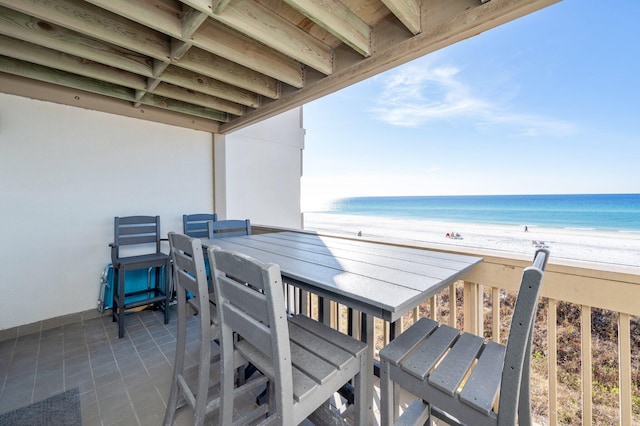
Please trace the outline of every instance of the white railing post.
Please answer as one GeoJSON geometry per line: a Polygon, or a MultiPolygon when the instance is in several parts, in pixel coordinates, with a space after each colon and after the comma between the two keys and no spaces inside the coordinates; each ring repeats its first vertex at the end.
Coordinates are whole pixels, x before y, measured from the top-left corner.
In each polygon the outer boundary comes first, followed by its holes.
{"type": "Polygon", "coordinates": [[[620,409],[620,425],[632,425],[632,403],[631,380],[631,343],[630,338],[631,334],[630,321],[630,316],[620,312],[618,322],[619,363],[619,387],[620,409]]]}
{"type": "Polygon", "coordinates": [[[464,284],[464,331],[475,334],[479,336],[483,336],[483,287],[482,285],[465,281],[464,284]]]}
{"type": "Polygon", "coordinates": [[[494,286],[492,289],[492,340],[497,343],[500,343],[501,339],[501,335],[500,322],[501,319],[500,314],[500,302],[501,304],[500,295],[500,289],[494,286]]]}
{"type": "Polygon", "coordinates": [[[592,369],[592,358],[591,335],[591,309],[589,306],[581,305],[581,349],[582,371],[582,418],[584,426],[592,426],[592,421],[593,376],[592,369]]]}
{"type": "Polygon", "coordinates": [[[547,318],[548,338],[548,359],[549,389],[548,393],[549,403],[549,426],[557,426],[557,417],[558,413],[557,400],[557,386],[558,382],[557,373],[557,301],[554,299],[548,299],[548,314],[547,318]]]}
{"type": "Polygon", "coordinates": [[[429,300],[430,306],[430,316],[434,321],[438,321],[437,316],[437,294],[436,294],[429,300]]]}
{"type": "Polygon", "coordinates": [[[452,284],[449,288],[449,326],[456,327],[457,323],[457,301],[456,286],[457,282],[452,284]]]}

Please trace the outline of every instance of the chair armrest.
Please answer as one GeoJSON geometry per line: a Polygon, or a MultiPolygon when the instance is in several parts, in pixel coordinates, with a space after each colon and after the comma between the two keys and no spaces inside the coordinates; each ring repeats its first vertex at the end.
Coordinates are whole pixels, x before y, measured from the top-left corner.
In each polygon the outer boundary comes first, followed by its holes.
{"type": "Polygon", "coordinates": [[[119,245],[116,245],[118,244],[112,242],[112,243],[108,244],[111,249],[111,256],[112,264],[115,265],[118,263],[119,251],[119,245]]]}
{"type": "MultiPolygon", "coordinates": [[[[161,245],[162,247],[162,243],[169,243],[169,239],[167,238],[160,238],[161,245]]],[[[170,248],[169,246],[169,250],[170,252],[170,248]]]]}

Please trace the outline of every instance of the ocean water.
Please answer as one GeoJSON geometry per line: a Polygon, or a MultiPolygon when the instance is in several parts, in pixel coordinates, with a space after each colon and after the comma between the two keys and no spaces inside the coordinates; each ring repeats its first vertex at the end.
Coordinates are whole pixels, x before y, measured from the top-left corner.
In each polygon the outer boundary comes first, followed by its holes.
{"type": "Polygon", "coordinates": [[[408,196],[386,197],[359,197],[339,199],[332,202],[324,213],[383,217],[461,222],[566,228],[627,231],[640,232],[640,194],[571,194],[569,195],[510,195],[488,196],[408,196]]]}

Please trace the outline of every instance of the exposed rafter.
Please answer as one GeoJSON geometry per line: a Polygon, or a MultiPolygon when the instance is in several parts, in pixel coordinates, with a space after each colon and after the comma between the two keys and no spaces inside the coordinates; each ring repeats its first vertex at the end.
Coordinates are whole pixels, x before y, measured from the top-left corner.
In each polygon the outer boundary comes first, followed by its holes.
{"type": "Polygon", "coordinates": [[[335,36],[349,46],[364,56],[370,56],[371,30],[368,25],[353,12],[338,0],[284,0],[289,4],[298,10],[317,24],[335,36]]]}
{"type": "Polygon", "coordinates": [[[421,20],[422,16],[421,9],[421,2],[418,0],[381,0],[389,9],[413,34],[417,34],[421,32],[421,20]]]}

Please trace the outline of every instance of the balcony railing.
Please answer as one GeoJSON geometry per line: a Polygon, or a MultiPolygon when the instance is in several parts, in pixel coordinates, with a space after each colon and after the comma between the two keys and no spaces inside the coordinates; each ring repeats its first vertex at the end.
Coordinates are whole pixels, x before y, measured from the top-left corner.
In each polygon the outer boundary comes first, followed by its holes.
{"type": "MultiPolygon", "coordinates": [[[[537,423],[550,425],[581,424],[586,426],[610,424],[631,425],[640,424],[640,274],[633,270],[603,268],[586,264],[562,264],[554,262],[552,250],[551,259],[544,277],[534,336],[531,383],[533,405],[537,423]]],[[[461,254],[481,255],[485,260],[473,269],[465,278],[403,317],[403,327],[407,326],[423,315],[460,327],[469,332],[505,343],[511,310],[523,268],[529,265],[532,260],[519,257],[496,256],[486,252],[456,251],[461,254]]],[[[347,308],[333,303],[325,305],[324,315],[331,315],[331,325],[345,332],[356,316],[349,317],[347,308]]],[[[291,310],[308,311],[313,316],[318,315],[315,295],[303,295],[302,300],[294,289],[290,289],[291,310]]],[[[378,350],[386,344],[388,325],[377,319],[375,336],[378,350]]],[[[380,239],[380,243],[433,249],[435,247],[380,239]]],[[[256,232],[270,232],[269,228],[257,228],[256,232]]],[[[357,333],[359,326],[352,326],[352,330],[357,333]]]]}

